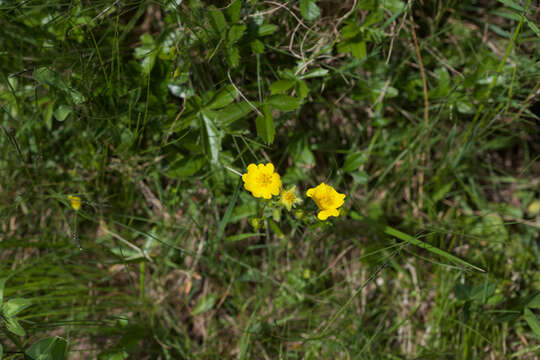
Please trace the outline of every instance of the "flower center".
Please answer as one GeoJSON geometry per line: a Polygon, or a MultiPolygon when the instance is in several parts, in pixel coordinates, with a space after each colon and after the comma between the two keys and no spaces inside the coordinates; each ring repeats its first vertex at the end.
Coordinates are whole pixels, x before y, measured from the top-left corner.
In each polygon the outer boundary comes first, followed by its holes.
{"type": "Polygon", "coordinates": [[[284,197],[286,202],[292,203],[295,199],[295,197],[293,193],[292,192],[290,193],[286,193],[284,197]]]}
{"type": "Polygon", "coordinates": [[[260,174],[257,179],[259,184],[262,186],[269,186],[271,183],[272,179],[272,175],[264,174],[260,174]]]}
{"type": "Polygon", "coordinates": [[[323,209],[327,210],[325,209],[333,208],[334,200],[333,202],[333,197],[330,195],[326,195],[319,197],[318,202],[318,204],[319,208],[323,209]]]}

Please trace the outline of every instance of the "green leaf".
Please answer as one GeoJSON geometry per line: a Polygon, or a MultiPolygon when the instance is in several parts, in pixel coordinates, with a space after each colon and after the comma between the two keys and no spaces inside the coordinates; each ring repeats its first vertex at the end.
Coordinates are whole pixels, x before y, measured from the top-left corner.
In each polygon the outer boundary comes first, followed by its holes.
{"type": "Polygon", "coordinates": [[[277,109],[281,111],[291,111],[296,109],[300,107],[300,103],[299,99],[287,95],[283,95],[279,94],[280,95],[272,95],[268,97],[266,102],[272,107],[277,109]]]}
{"type": "Polygon", "coordinates": [[[229,29],[228,34],[228,40],[230,44],[234,43],[241,39],[246,29],[246,25],[242,24],[238,24],[240,25],[234,25],[229,29]]]}
{"type": "Polygon", "coordinates": [[[384,227],[384,232],[388,235],[393,236],[401,240],[422,248],[428,251],[454,262],[474,269],[481,272],[485,272],[486,271],[461,259],[455,256],[424,242],[417,239],[409,235],[388,226],[384,227]]]}
{"type": "Polygon", "coordinates": [[[239,50],[237,46],[231,46],[233,47],[228,47],[226,53],[228,62],[231,67],[235,68],[239,65],[240,59],[240,54],[239,50]]]}
{"type": "Polygon", "coordinates": [[[171,177],[176,178],[183,179],[191,176],[195,174],[205,165],[207,161],[205,156],[201,155],[197,155],[193,156],[190,156],[176,161],[171,165],[167,174],[171,177]]]}
{"type": "Polygon", "coordinates": [[[281,79],[271,84],[270,87],[271,94],[278,94],[286,92],[288,90],[294,86],[295,82],[296,81],[292,80],[281,79]]]}
{"type": "Polygon", "coordinates": [[[529,326],[533,331],[537,337],[540,337],[540,322],[535,315],[529,308],[525,308],[524,313],[524,318],[529,326]]]}
{"type": "Polygon", "coordinates": [[[314,0],[300,0],[300,8],[302,17],[306,20],[311,21],[312,21],[318,18],[320,14],[320,10],[318,6],[316,5],[316,1],[314,0]]]}
{"type": "Polygon", "coordinates": [[[303,75],[299,76],[300,79],[308,79],[310,78],[321,77],[326,75],[330,72],[326,69],[320,68],[313,70],[303,75]]]}
{"type": "Polygon", "coordinates": [[[212,5],[209,9],[208,13],[209,19],[209,21],[212,27],[218,36],[222,37],[225,33],[225,29],[227,28],[227,23],[225,18],[222,12],[214,6],[212,5]]]}
{"type": "Polygon", "coordinates": [[[5,284],[7,280],[6,278],[0,278],[0,306],[2,305],[3,301],[4,290],[5,288],[5,284]]]}
{"type": "Polygon", "coordinates": [[[307,84],[302,80],[300,80],[296,82],[296,87],[297,95],[302,99],[306,98],[309,92],[309,90],[307,84]]]}
{"type": "Polygon", "coordinates": [[[0,360],[3,358],[3,347],[1,343],[0,346],[0,360]]]}
{"type": "Polygon", "coordinates": [[[19,336],[25,336],[26,334],[24,330],[15,318],[10,317],[5,319],[5,325],[8,331],[9,331],[19,336]]]}
{"type": "Polygon", "coordinates": [[[122,350],[109,350],[107,351],[102,353],[98,355],[98,360],[123,360],[128,359],[129,355],[126,351],[122,350]]]}
{"type": "Polygon", "coordinates": [[[522,12],[526,11],[525,10],[525,9],[514,1],[512,0],[497,0],[500,2],[515,10],[522,12]]]}
{"type": "Polygon", "coordinates": [[[72,108],[69,106],[61,104],[54,112],[54,115],[57,120],[61,122],[63,122],[72,111],[72,108]]]}
{"type": "Polygon", "coordinates": [[[264,236],[266,234],[262,233],[244,233],[242,234],[238,234],[230,236],[225,238],[225,241],[230,242],[234,242],[243,240],[248,238],[260,236],[264,236]]]}
{"type": "Polygon", "coordinates": [[[239,20],[242,4],[241,0],[235,0],[226,8],[226,13],[232,23],[236,23],[239,20]]]}
{"type": "Polygon", "coordinates": [[[64,92],[69,95],[73,102],[78,105],[86,101],[86,98],[81,93],[74,89],[68,86],[63,80],[58,73],[55,72],[44,67],[42,67],[35,70],[33,74],[35,80],[40,83],[46,85],[56,88],[64,92]]]}
{"type": "Polygon", "coordinates": [[[530,28],[536,35],[539,39],[540,37],[540,30],[536,25],[536,24],[525,17],[524,16],[524,20],[530,28]]]}
{"type": "Polygon", "coordinates": [[[262,24],[258,29],[258,36],[266,36],[271,34],[278,30],[278,26],[274,24],[262,24]]]}
{"type": "Polygon", "coordinates": [[[217,295],[216,295],[212,293],[206,295],[201,299],[199,300],[192,312],[192,315],[195,316],[208,311],[212,309],[213,308],[215,304],[217,299],[217,295]]]}
{"type": "Polygon", "coordinates": [[[274,141],[275,131],[274,122],[269,109],[266,104],[263,109],[263,115],[257,116],[256,121],[256,125],[257,133],[266,144],[270,144],[274,141]]]}
{"type": "Polygon", "coordinates": [[[343,171],[346,172],[352,172],[358,170],[358,168],[364,164],[365,164],[368,159],[367,153],[363,152],[354,152],[356,153],[349,154],[346,158],[343,167],[343,171]]]}
{"type": "Polygon", "coordinates": [[[206,108],[211,109],[217,109],[222,108],[228,105],[233,102],[238,95],[238,91],[231,85],[227,85],[219,90],[214,96],[206,106],[206,108]]]}
{"type": "Polygon", "coordinates": [[[219,131],[212,120],[216,116],[208,110],[204,109],[201,111],[202,117],[202,124],[201,128],[202,134],[201,133],[205,152],[207,156],[211,163],[216,164],[218,163],[219,155],[221,148],[221,135],[219,131]]]}
{"type": "Polygon", "coordinates": [[[215,112],[215,120],[217,124],[223,127],[232,123],[244,117],[248,114],[254,110],[253,106],[246,102],[241,102],[239,103],[234,103],[222,109],[215,112]]]}
{"type": "Polygon", "coordinates": [[[22,298],[13,298],[2,304],[2,311],[3,315],[7,317],[11,317],[16,315],[20,312],[32,304],[29,300],[22,298]]]}
{"type": "Polygon", "coordinates": [[[264,45],[260,40],[256,39],[250,43],[250,45],[253,52],[253,53],[258,54],[262,54],[264,51],[264,45]]]}
{"type": "Polygon", "coordinates": [[[355,42],[350,44],[351,51],[354,57],[361,59],[365,58],[367,56],[366,43],[365,41],[361,41],[359,42],[355,42]]]}
{"type": "Polygon", "coordinates": [[[532,298],[527,304],[526,306],[530,308],[540,308],[540,294],[538,294],[532,298]]]}
{"type": "Polygon", "coordinates": [[[63,360],[67,358],[67,341],[59,337],[54,336],[42,339],[36,342],[29,347],[25,352],[25,360],[63,360]]]}

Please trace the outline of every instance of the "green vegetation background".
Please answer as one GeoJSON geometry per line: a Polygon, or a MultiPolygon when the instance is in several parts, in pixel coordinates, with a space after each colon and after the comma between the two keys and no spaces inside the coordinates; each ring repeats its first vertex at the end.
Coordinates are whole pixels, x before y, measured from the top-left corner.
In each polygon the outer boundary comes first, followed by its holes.
{"type": "Polygon", "coordinates": [[[540,257],[539,240],[540,126],[539,5],[537,1],[375,0],[225,1],[4,1],[0,1],[0,302],[0,358],[11,359],[321,359],[536,359],[540,351],[540,257]],[[260,203],[242,188],[239,175],[249,163],[273,162],[286,187],[296,185],[304,197],[306,189],[325,180],[347,196],[343,216],[323,224],[305,225],[288,211],[266,221],[265,228],[254,229],[248,221],[260,213],[260,203]],[[66,196],[81,196],[83,208],[74,212],[66,196]]]}

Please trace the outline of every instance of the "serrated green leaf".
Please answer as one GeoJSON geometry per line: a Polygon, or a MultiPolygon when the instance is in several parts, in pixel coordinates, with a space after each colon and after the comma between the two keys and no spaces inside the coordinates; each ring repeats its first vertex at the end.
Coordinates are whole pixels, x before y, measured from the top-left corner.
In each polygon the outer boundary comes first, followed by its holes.
{"type": "Polygon", "coordinates": [[[263,115],[257,116],[256,121],[256,127],[258,136],[267,144],[271,144],[274,140],[275,132],[274,122],[269,109],[266,104],[263,109],[263,115]]]}
{"type": "Polygon", "coordinates": [[[231,85],[227,85],[219,90],[212,98],[208,104],[205,107],[209,109],[217,109],[222,108],[228,105],[233,102],[236,97],[238,96],[238,92],[235,87],[231,85]]]}
{"type": "Polygon", "coordinates": [[[278,30],[278,26],[274,24],[262,24],[258,29],[258,36],[266,36],[271,34],[278,30]]]}
{"type": "Polygon", "coordinates": [[[306,20],[311,21],[312,21],[318,18],[320,14],[320,10],[318,6],[316,5],[316,1],[314,0],[300,0],[300,8],[302,17],[306,20]]]}
{"type": "Polygon", "coordinates": [[[361,41],[359,42],[355,42],[350,44],[351,51],[354,57],[358,58],[359,59],[363,59],[367,56],[366,43],[365,41],[361,41]]]}
{"type": "Polygon", "coordinates": [[[236,24],[238,25],[234,25],[229,29],[228,34],[227,40],[228,40],[230,44],[234,43],[241,39],[246,29],[246,25],[242,24],[236,24]]]}
{"type": "Polygon", "coordinates": [[[241,0],[234,0],[226,9],[226,13],[232,23],[236,23],[239,20],[242,4],[241,0]]]}
{"type": "Polygon", "coordinates": [[[264,45],[260,40],[256,39],[250,43],[250,45],[253,52],[253,53],[258,54],[262,54],[264,51],[264,45]]]}
{"type": "Polygon", "coordinates": [[[271,94],[278,94],[286,92],[288,90],[294,86],[295,82],[294,80],[281,79],[271,84],[270,87],[271,94]]]}
{"type": "Polygon", "coordinates": [[[19,336],[25,336],[26,334],[24,330],[15,318],[5,318],[5,325],[8,331],[9,331],[19,336]]]}
{"type": "Polygon", "coordinates": [[[25,352],[25,360],[65,360],[67,357],[67,341],[59,337],[55,336],[42,339],[36,342],[29,347],[25,352]]]}
{"type": "Polygon", "coordinates": [[[348,155],[347,156],[344,163],[343,167],[343,171],[346,172],[352,172],[358,170],[358,168],[364,164],[365,164],[368,159],[367,153],[363,152],[356,152],[348,155]]]}
{"type": "Polygon", "coordinates": [[[195,316],[208,311],[212,309],[213,308],[215,304],[217,299],[217,295],[212,293],[206,295],[201,299],[200,299],[194,308],[191,315],[195,316]]]}
{"type": "Polygon", "coordinates": [[[524,318],[529,326],[537,337],[540,337],[540,322],[537,318],[535,314],[528,308],[525,308],[524,313],[524,318]]]}
{"type": "Polygon", "coordinates": [[[29,300],[22,298],[13,298],[2,304],[2,311],[3,315],[7,317],[11,317],[16,315],[20,312],[32,304],[29,300]]]}
{"type": "Polygon", "coordinates": [[[212,27],[218,36],[223,37],[225,33],[225,31],[227,27],[227,22],[221,10],[212,5],[209,9],[208,13],[209,19],[209,21],[212,27]]]}
{"type": "Polygon", "coordinates": [[[266,102],[272,107],[277,109],[281,111],[291,111],[296,109],[300,107],[300,103],[299,99],[286,95],[279,94],[277,95],[272,95],[268,97],[266,102]]]}

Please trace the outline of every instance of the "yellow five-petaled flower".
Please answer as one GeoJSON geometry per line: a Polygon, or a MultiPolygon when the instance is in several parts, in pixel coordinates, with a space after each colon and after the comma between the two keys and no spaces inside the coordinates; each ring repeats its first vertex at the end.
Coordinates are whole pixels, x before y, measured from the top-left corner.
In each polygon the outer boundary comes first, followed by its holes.
{"type": "Polygon", "coordinates": [[[77,211],[80,209],[81,205],[81,198],[77,196],[68,195],[68,199],[70,202],[72,208],[76,211],[77,211]]]}
{"type": "Polygon", "coordinates": [[[339,208],[343,205],[346,195],[337,192],[332,186],[328,185],[323,182],[314,188],[309,189],[306,193],[308,197],[312,198],[320,210],[317,216],[319,220],[326,220],[330,216],[339,216],[339,208]]]}
{"type": "Polygon", "coordinates": [[[257,198],[262,197],[265,199],[270,199],[274,195],[279,195],[282,185],[280,175],[274,171],[274,166],[271,162],[267,164],[250,164],[247,168],[248,172],[242,175],[242,180],[243,180],[245,189],[251,192],[253,196],[257,198]]]}

